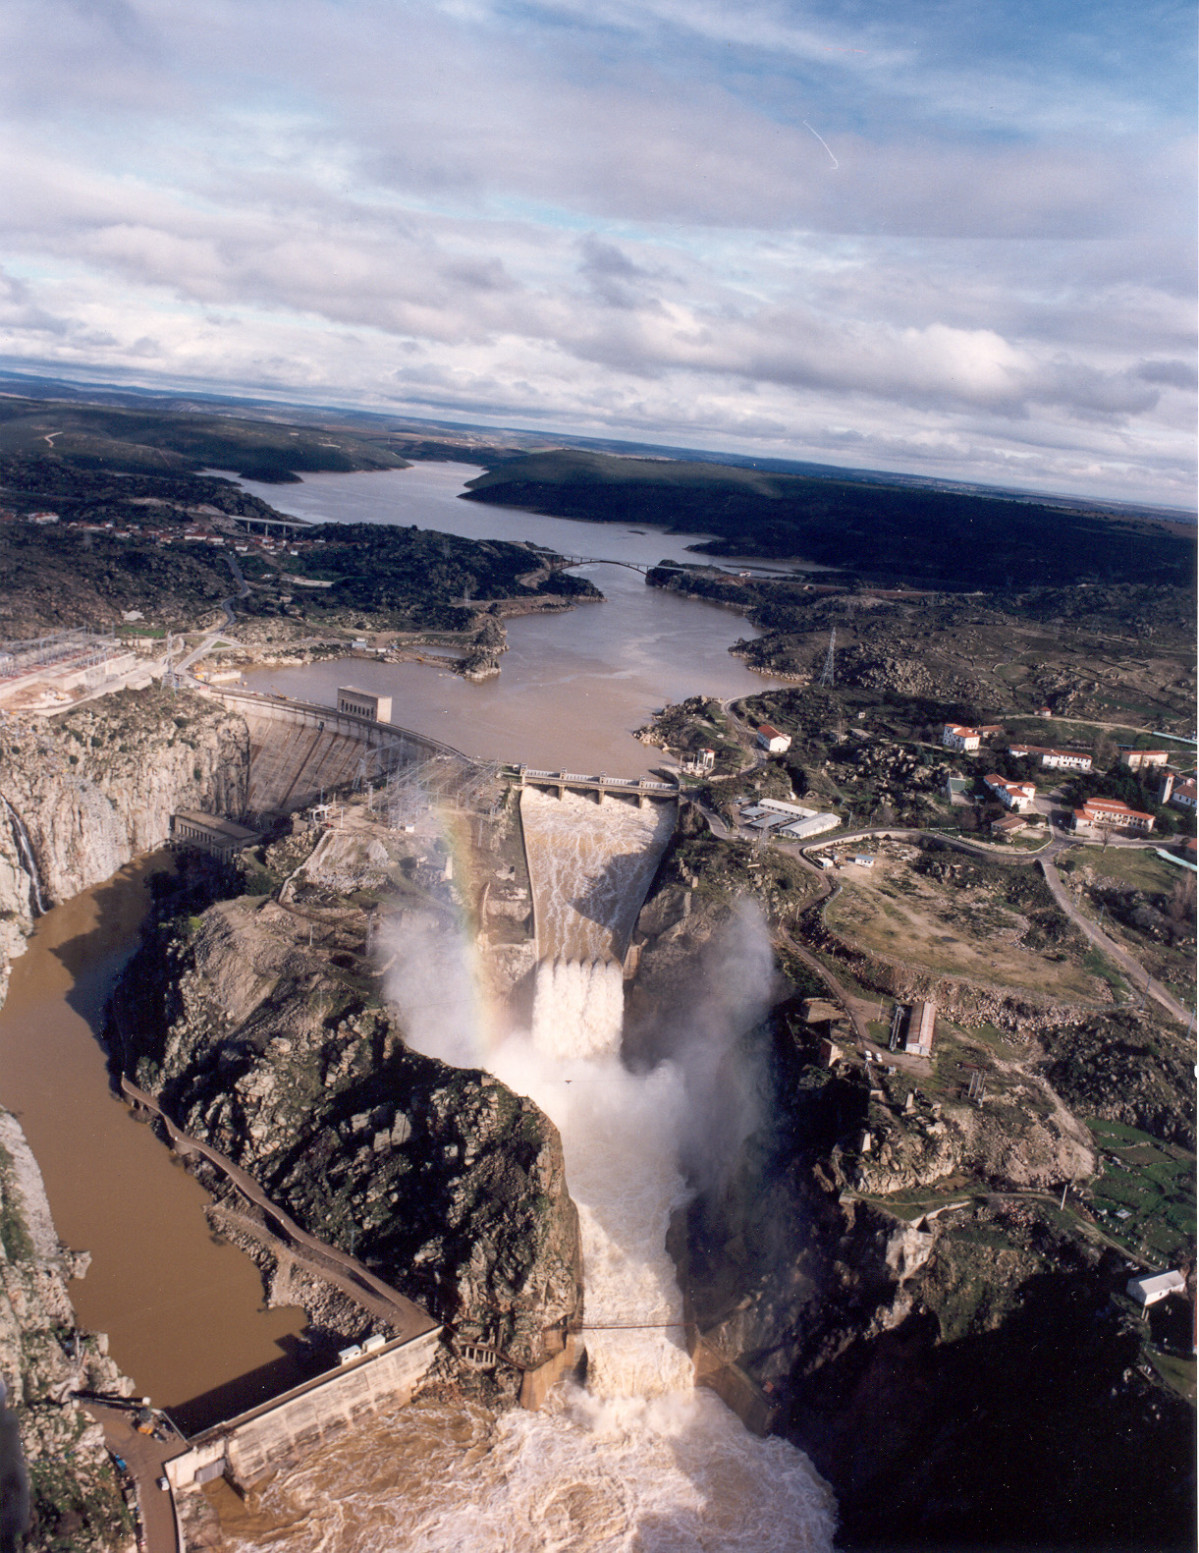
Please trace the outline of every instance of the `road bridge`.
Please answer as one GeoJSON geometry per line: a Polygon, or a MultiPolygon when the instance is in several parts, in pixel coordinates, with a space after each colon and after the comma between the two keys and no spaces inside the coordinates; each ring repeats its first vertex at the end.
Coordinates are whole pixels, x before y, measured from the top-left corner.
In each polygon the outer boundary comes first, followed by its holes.
{"type": "Polygon", "coordinates": [[[568,791],[595,793],[599,804],[607,798],[636,798],[639,807],[645,807],[652,801],[676,801],[679,796],[678,784],[637,777],[616,777],[602,773],[593,775],[563,771],[550,771],[518,765],[500,767],[500,773],[518,788],[533,787],[554,789],[560,798],[568,791]]]}
{"type": "Polygon", "coordinates": [[[259,532],[265,535],[273,533],[285,538],[292,537],[315,526],[311,521],[293,516],[283,517],[268,517],[252,514],[234,516],[232,520],[234,527],[248,534],[259,532]]]}
{"type": "MultiPolygon", "coordinates": [[[[657,563],[653,566],[612,558],[574,556],[562,556],[562,563],[554,568],[560,570],[585,565],[595,565],[599,564],[620,566],[647,575],[649,571],[659,569],[657,563]]],[[[662,569],[673,570],[682,570],[682,567],[665,565],[662,569]]]]}

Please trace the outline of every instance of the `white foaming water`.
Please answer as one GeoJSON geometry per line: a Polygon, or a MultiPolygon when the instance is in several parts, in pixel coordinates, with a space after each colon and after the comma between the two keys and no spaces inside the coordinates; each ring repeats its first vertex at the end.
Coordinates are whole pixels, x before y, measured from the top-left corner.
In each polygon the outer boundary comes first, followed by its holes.
{"type": "Polygon", "coordinates": [[[609,798],[601,804],[580,794],[566,792],[561,798],[529,787],[521,794],[521,818],[533,894],[539,959],[585,962],[622,959],[638,912],[675,823],[675,805],[654,803],[643,810],[621,799],[609,798]]]}
{"type": "MultiPolygon", "coordinates": [[[[683,1346],[682,1301],[665,1243],[670,1214],[686,1197],[676,1158],[687,1098],[680,1072],[667,1063],[646,1075],[630,1074],[619,1060],[624,993],[619,956],[670,828],[660,818],[606,803],[600,828],[596,806],[587,805],[583,838],[570,836],[546,879],[533,878],[539,932],[557,947],[558,956],[538,966],[533,1033],[509,1038],[486,1064],[506,1084],[533,1099],[560,1128],[570,1191],[579,1209],[585,1269],[588,1390],[561,1383],[540,1413],[492,1414],[474,1404],[425,1399],[334,1442],[318,1457],[271,1483],[252,1510],[225,1519],[224,1534],[241,1548],[284,1553],[715,1553],[828,1553],[836,1526],[833,1498],[804,1455],[781,1440],[754,1438],[711,1392],[693,1389],[691,1362],[683,1346]]],[[[535,797],[524,814],[532,870],[547,856],[566,816],[535,797]]],[[[461,1038],[430,1033],[416,1043],[429,1054],[460,1062],[461,1038]]]]}
{"type": "Polygon", "coordinates": [[[623,1009],[623,984],[620,966],[561,962],[538,967],[533,1042],[510,1041],[497,1054],[493,1069],[507,1084],[529,1095],[555,1122],[562,1138],[569,1190],[579,1210],[586,1289],[586,1339],[589,1389],[600,1397],[645,1396],[691,1388],[692,1364],[684,1348],[682,1299],[665,1245],[671,1211],[685,1200],[685,1187],[676,1162],[685,1096],[680,1074],[667,1063],[647,1075],[632,1075],[622,1065],[619,1054],[623,1009]]]}
{"type": "Polygon", "coordinates": [[[547,1057],[568,1058],[614,1055],[619,1049],[624,993],[621,967],[613,962],[596,961],[588,963],[561,960],[541,963],[537,971],[532,1022],[534,1047],[547,1057]]]}

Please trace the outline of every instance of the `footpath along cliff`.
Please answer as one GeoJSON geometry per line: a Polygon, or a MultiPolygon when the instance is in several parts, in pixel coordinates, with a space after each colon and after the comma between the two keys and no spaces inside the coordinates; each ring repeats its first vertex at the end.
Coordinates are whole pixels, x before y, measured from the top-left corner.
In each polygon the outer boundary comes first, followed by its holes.
{"type": "MultiPolygon", "coordinates": [[[[456,1002],[452,967],[413,990],[417,966],[385,972],[405,934],[435,961],[456,936],[459,911],[474,914],[473,890],[448,883],[443,863],[429,861],[430,839],[379,823],[361,802],[330,832],[298,825],[294,834],[258,851],[259,863],[247,878],[221,882],[222,897],[201,911],[186,870],[165,894],[116,996],[110,1037],[114,1056],[184,1130],[210,1143],[257,1179],[272,1199],[318,1238],[349,1252],[452,1328],[455,1344],[488,1351],[485,1364],[501,1395],[515,1396],[522,1374],[553,1356],[566,1329],[582,1316],[578,1214],[567,1191],[560,1139],[554,1126],[536,1106],[480,1069],[450,1067],[408,1049],[409,1020],[388,993],[448,1011],[467,1034],[473,1023],[469,997],[456,1002]]],[[[511,825],[502,812],[489,829],[511,825]]]]}

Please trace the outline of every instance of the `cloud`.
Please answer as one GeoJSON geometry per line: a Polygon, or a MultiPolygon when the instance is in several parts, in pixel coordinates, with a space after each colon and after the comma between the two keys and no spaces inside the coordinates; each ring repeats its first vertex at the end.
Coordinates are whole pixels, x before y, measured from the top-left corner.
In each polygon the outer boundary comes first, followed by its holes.
{"type": "Polygon", "coordinates": [[[19,358],[196,375],[516,421],[850,459],[959,474],[1017,468],[1026,482],[1118,479],[1124,491],[1174,492],[1192,454],[1187,397],[1194,384],[1192,149],[1178,127],[1185,42],[1168,7],[1126,16],[1094,6],[1065,26],[1006,0],[870,12],[843,0],[816,9],[783,0],[746,8],[719,0],[452,0],[265,0],[184,5],[180,0],[14,0],[0,12],[0,240],[11,280],[0,307],[0,348],[19,358]]]}

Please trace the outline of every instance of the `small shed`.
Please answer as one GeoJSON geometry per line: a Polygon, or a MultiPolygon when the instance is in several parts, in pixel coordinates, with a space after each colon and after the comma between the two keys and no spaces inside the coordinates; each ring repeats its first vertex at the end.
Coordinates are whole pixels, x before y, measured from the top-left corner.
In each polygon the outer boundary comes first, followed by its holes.
{"type": "Polygon", "coordinates": [[[1127,1294],[1137,1303],[1145,1308],[1174,1293],[1185,1293],[1187,1283],[1181,1271],[1173,1270],[1162,1274],[1142,1276],[1128,1280],[1126,1287],[1127,1294]]]}

